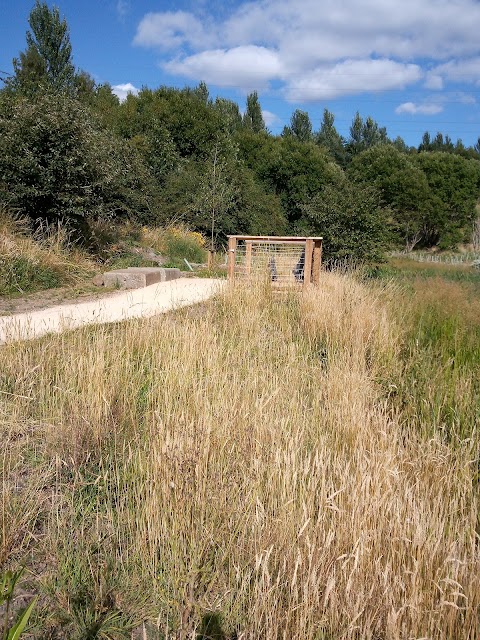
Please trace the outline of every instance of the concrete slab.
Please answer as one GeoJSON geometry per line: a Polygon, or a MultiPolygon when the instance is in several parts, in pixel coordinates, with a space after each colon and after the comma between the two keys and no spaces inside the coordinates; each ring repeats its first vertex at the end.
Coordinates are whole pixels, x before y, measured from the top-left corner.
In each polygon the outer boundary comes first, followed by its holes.
{"type": "Polygon", "coordinates": [[[167,282],[159,283],[139,289],[119,292],[106,298],[88,302],[53,307],[33,312],[0,317],[0,344],[34,338],[50,333],[56,333],[90,324],[117,322],[130,318],[145,318],[206,300],[226,286],[226,280],[191,278],[181,278],[167,282]]]}
{"type": "Polygon", "coordinates": [[[148,286],[160,282],[164,282],[180,278],[181,276],[181,271],[175,268],[151,267],[130,267],[123,269],[116,269],[104,273],[102,282],[105,287],[118,287],[121,289],[135,289],[148,286]]]}

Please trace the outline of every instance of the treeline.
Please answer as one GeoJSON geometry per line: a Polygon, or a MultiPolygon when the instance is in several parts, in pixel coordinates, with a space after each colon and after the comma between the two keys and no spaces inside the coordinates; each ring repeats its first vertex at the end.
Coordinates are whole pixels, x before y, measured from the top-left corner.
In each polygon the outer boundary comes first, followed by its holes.
{"type": "Polygon", "coordinates": [[[162,225],[179,220],[206,234],[217,247],[228,233],[267,234],[323,234],[328,256],[378,259],[386,246],[408,247],[437,245],[445,249],[470,239],[480,187],[480,144],[471,149],[440,134],[432,139],[426,133],[418,148],[408,148],[400,138],[390,140],[385,130],[372,119],[355,115],[347,140],[336,131],[333,114],[325,109],[319,130],[315,132],[308,114],[297,109],[280,136],[271,135],[266,128],[257,94],[248,95],[243,116],[237,103],[223,98],[212,99],[204,82],[194,89],[144,88],[121,103],[108,85],[97,85],[86,72],[74,69],[67,22],[57,12],[38,0],[29,17],[26,49],[13,62],[13,74],[5,79],[0,95],[0,203],[32,219],[67,222],[86,243],[95,244],[90,232],[94,219],[128,219],[143,224],[162,225]]]}

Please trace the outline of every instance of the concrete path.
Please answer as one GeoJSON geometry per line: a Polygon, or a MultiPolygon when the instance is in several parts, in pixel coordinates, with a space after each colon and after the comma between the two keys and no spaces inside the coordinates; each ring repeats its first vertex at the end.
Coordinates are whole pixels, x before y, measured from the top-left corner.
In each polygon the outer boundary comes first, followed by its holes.
{"type": "Polygon", "coordinates": [[[48,333],[55,333],[89,324],[116,322],[130,318],[145,318],[208,299],[225,286],[225,281],[215,279],[181,278],[168,282],[158,283],[139,289],[119,292],[106,298],[101,298],[93,301],[52,307],[41,310],[7,316],[0,316],[0,344],[38,337],[48,333]]]}

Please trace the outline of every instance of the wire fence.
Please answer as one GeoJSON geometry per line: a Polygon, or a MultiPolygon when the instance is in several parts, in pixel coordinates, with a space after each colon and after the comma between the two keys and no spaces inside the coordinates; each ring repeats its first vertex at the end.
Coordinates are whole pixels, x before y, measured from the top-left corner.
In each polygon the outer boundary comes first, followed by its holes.
{"type": "Polygon", "coordinates": [[[269,279],[275,283],[288,285],[290,284],[303,283],[304,279],[305,257],[305,244],[293,244],[271,241],[240,242],[236,248],[235,259],[235,278],[269,279]]]}

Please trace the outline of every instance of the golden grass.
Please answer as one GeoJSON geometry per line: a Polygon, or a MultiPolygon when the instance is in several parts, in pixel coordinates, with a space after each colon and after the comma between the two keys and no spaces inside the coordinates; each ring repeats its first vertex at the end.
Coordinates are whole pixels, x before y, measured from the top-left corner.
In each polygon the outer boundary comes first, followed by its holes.
{"type": "Polygon", "coordinates": [[[82,251],[71,243],[68,233],[62,226],[41,228],[32,237],[27,220],[12,217],[5,209],[0,207],[0,275],[2,279],[0,290],[1,295],[21,294],[33,290],[44,289],[55,286],[77,284],[92,276],[96,269],[94,262],[82,251]]]}
{"type": "Polygon", "coordinates": [[[405,430],[400,409],[392,412],[377,381],[396,368],[403,333],[385,300],[395,298],[393,292],[374,292],[350,277],[323,273],[322,287],[278,295],[264,285],[252,290],[237,285],[209,305],[159,318],[93,328],[0,348],[0,424],[3,440],[3,554],[12,563],[28,557],[37,590],[54,595],[45,605],[51,615],[38,624],[62,629],[66,637],[86,638],[90,619],[103,626],[103,637],[128,637],[129,629],[145,620],[148,638],[194,638],[207,612],[219,613],[226,638],[258,639],[383,638],[479,638],[480,564],[477,533],[478,503],[471,441],[453,448],[436,437],[423,440],[416,430],[405,430]],[[40,508],[29,506],[36,494],[40,508]],[[4,533],[14,527],[14,540],[4,533]]]}

